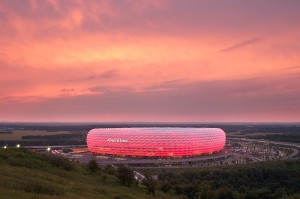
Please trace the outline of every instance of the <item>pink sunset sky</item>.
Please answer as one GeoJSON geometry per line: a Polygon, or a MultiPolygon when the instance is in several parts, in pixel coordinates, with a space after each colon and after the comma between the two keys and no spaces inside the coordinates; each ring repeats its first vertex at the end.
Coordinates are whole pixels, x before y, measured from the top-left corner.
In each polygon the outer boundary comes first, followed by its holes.
{"type": "Polygon", "coordinates": [[[0,0],[0,121],[62,121],[73,122],[120,121],[229,122],[291,122],[300,120],[300,0],[292,0],[133,0],[0,0]]]}

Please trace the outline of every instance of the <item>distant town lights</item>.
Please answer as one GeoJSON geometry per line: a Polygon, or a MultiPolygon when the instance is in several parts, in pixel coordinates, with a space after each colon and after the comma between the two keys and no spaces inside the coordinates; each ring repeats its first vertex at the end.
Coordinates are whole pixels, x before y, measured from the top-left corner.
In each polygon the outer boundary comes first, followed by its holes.
{"type": "Polygon", "coordinates": [[[6,149],[8,147],[6,145],[2,148],[6,149]]]}
{"type": "Polygon", "coordinates": [[[20,148],[20,144],[17,144],[16,147],[19,148],[20,148]]]}

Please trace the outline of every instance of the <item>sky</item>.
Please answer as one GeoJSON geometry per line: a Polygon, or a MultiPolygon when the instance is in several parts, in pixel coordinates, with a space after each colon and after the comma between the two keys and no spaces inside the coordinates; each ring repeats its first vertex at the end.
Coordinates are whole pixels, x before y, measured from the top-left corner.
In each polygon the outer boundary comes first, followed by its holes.
{"type": "Polygon", "coordinates": [[[0,121],[67,122],[209,122],[300,122],[300,0],[157,0],[6,0],[0,0],[0,121]]]}

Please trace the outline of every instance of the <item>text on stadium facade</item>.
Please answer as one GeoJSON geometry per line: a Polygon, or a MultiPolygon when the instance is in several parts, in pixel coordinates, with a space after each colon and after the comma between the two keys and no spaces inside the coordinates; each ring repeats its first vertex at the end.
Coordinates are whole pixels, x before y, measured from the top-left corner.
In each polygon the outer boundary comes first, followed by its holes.
{"type": "Polygon", "coordinates": [[[118,142],[119,144],[119,142],[123,143],[127,143],[129,141],[126,139],[113,139],[109,138],[108,137],[107,142],[118,142]]]}

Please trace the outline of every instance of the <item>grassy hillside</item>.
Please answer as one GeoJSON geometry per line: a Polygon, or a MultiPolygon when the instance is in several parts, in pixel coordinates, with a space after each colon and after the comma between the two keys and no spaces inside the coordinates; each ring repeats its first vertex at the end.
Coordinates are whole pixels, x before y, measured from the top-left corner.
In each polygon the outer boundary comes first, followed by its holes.
{"type": "Polygon", "coordinates": [[[152,198],[164,198],[162,199],[174,198],[175,196],[168,195],[161,192],[157,192],[155,197],[148,195],[145,187],[140,185],[128,187],[121,185],[116,176],[103,172],[99,172],[93,173],[87,169],[87,166],[73,163],[60,158],[35,153],[25,149],[0,149],[0,198],[20,198],[24,199],[29,198],[70,198],[74,199],[81,198],[106,198],[119,199],[127,198],[131,199],[152,198]]]}
{"type": "Polygon", "coordinates": [[[0,149],[0,199],[5,198],[20,198],[24,199],[29,198],[49,199],[70,198],[74,199],[83,198],[140,199],[149,198],[156,199],[180,198],[195,199],[200,197],[205,198],[222,199],[226,198],[237,199],[281,199],[285,198],[292,199],[300,199],[300,160],[288,161],[278,161],[236,166],[204,168],[182,169],[143,169],[143,171],[158,175],[159,180],[156,186],[156,196],[149,195],[145,187],[139,184],[133,185],[129,187],[122,185],[116,174],[108,174],[113,173],[112,168],[101,171],[97,170],[93,172],[89,166],[70,162],[65,159],[59,157],[42,154],[38,154],[25,149],[18,149],[0,149]]]}

